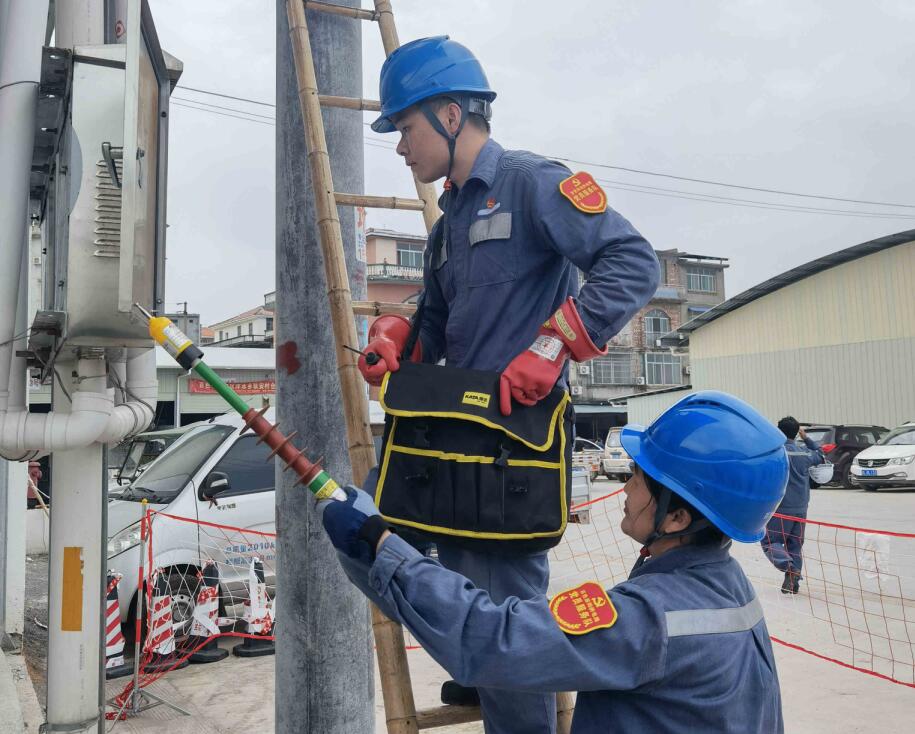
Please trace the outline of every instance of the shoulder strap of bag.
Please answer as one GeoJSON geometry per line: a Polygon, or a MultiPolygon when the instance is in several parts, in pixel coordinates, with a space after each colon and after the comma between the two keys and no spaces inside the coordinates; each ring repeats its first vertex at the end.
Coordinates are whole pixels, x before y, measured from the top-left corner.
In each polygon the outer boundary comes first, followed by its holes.
{"type": "MultiPolygon", "coordinates": [[[[409,360],[408,355],[412,355],[413,350],[420,334],[425,303],[426,292],[424,288],[417,300],[417,307],[411,322],[411,330],[401,355],[401,360],[409,360]]],[[[443,243],[444,236],[445,222],[440,220],[438,228],[433,228],[431,245],[432,249],[430,263],[430,277],[435,277],[434,268],[443,243]]]]}

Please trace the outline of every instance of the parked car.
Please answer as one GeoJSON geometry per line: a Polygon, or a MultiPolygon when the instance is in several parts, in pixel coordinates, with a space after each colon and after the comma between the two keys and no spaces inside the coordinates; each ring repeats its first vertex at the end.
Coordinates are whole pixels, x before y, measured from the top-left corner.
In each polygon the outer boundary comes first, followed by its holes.
{"type": "Polygon", "coordinates": [[[602,460],[602,472],[609,479],[616,479],[620,481],[626,481],[631,474],[631,458],[622,446],[620,438],[622,428],[616,427],[610,429],[606,437],[602,460]]]}
{"type": "Polygon", "coordinates": [[[573,523],[582,523],[586,524],[590,522],[590,505],[580,506],[584,503],[587,503],[591,498],[591,489],[590,472],[584,467],[573,467],[572,474],[572,481],[570,515],[569,521],[573,523]]]}
{"type": "Polygon", "coordinates": [[[870,425],[837,425],[817,424],[803,425],[808,436],[819,445],[827,460],[835,465],[833,483],[845,487],[852,488],[850,473],[853,460],[861,451],[876,444],[888,431],[886,427],[870,425]]]}
{"type": "MultiPolygon", "coordinates": [[[[254,556],[264,560],[268,593],[274,595],[275,543],[268,537],[247,535],[229,528],[275,534],[275,462],[269,457],[270,448],[251,433],[240,435],[243,420],[233,412],[182,429],[181,435],[153,460],[108,506],[107,568],[123,576],[117,586],[122,623],[135,619],[140,548],[141,501],[146,500],[150,509],[193,521],[185,522],[162,518],[152,520],[152,566],[165,569],[171,596],[174,632],[179,639],[189,634],[199,586],[197,572],[206,558],[216,561],[220,572],[220,606],[228,614],[233,606],[243,604],[248,596],[247,584],[249,564],[254,556]],[[219,543],[200,530],[201,522],[223,527],[219,543]]],[[[380,433],[383,416],[374,400],[369,409],[373,433],[380,433]]],[[[269,408],[264,417],[272,423],[275,419],[275,408],[269,408]]],[[[134,625],[125,624],[125,634],[132,638],[134,625]]]]}
{"type": "Polygon", "coordinates": [[[861,487],[868,491],[874,491],[882,487],[901,486],[915,486],[915,423],[908,423],[891,431],[880,440],[878,444],[860,452],[853,460],[850,477],[853,484],[861,487]]]}
{"type": "Polygon", "coordinates": [[[109,464],[111,483],[108,490],[113,495],[120,492],[122,487],[131,483],[144,471],[148,464],[160,455],[170,446],[198,423],[185,426],[141,433],[120,443],[109,451],[109,464]]]}
{"type": "Polygon", "coordinates": [[[598,477],[601,471],[601,464],[603,451],[599,445],[585,438],[576,437],[572,457],[573,470],[576,467],[583,467],[589,470],[590,481],[594,481],[598,477]]]}

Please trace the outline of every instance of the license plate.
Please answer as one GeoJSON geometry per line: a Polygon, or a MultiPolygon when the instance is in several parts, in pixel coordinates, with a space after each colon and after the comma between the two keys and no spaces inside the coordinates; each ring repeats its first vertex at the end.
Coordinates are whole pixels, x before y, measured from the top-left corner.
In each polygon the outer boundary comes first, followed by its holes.
{"type": "Polygon", "coordinates": [[[861,470],[862,476],[876,476],[878,472],[874,469],[863,469],[861,470]]]}

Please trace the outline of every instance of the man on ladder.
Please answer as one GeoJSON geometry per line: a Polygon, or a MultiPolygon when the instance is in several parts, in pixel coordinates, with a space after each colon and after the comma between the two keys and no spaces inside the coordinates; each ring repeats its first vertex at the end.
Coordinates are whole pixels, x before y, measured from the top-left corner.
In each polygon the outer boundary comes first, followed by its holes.
{"type": "MultiPolygon", "coordinates": [[[[374,132],[400,132],[397,150],[420,181],[430,183],[445,178],[445,191],[439,203],[444,214],[433,229],[424,256],[424,286],[417,343],[408,348],[413,360],[500,372],[500,410],[510,415],[513,403],[533,405],[567,381],[567,358],[584,361],[606,353],[604,346],[656,292],[660,270],[651,246],[628,221],[608,207],[606,195],[588,173],[573,173],[560,164],[525,151],[506,151],[490,137],[490,104],[496,96],[475,56],[461,44],[443,36],[416,40],[392,52],[381,69],[381,115],[372,125],[374,132]],[[579,293],[578,269],[588,275],[579,293]]],[[[546,552],[523,555],[490,554],[439,541],[439,561],[489,592],[497,604],[511,595],[526,599],[545,596],[550,575],[546,552]]],[[[556,730],[555,696],[483,688],[478,691],[487,734],[539,734],[556,730]]],[[[369,383],[378,386],[387,371],[397,371],[412,329],[404,317],[387,315],[373,322],[366,351],[381,358],[371,365],[361,356],[358,368],[369,383]]],[[[469,702],[454,694],[446,702],[469,702]]],[[[453,685],[444,690],[461,692],[453,685]]]]}

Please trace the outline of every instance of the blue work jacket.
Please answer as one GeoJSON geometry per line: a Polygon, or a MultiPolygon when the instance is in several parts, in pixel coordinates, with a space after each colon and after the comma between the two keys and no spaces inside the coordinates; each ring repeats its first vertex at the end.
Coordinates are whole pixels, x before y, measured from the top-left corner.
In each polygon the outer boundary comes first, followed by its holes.
{"type": "Polygon", "coordinates": [[[340,556],[347,574],[389,616],[407,627],[432,657],[462,685],[541,692],[579,691],[572,727],[573,734],[604,734],[608,732],[730,732],[776,734],[783,732],[780,691],[774,658],[762,610],[753,588],[727,547],[682,546],[646,562],[626,581],[607,591],[618,616],[612,626],[581,634],[568,634],[560,628],[545,597],[523,601],[512,596],[499,605],[465,578],[422,555],[396,535],[385,540],[371,568],[340,556]]]}
{"type": "Polygon", "coordinates": [[[627,220],[611,209],[592,214],[580,210],[560,192],[560,183],[572,174],[565,166],[525,151],[507,151],[491,139],[482,148],[463,187],[453,189],[446,233],[444,216],[435,225],[424,254],[424,310],[420,334],[424,361],[436,363],[443,357],[450,366],[500,372],[535,340],[538,329],[569,296],[577,296],[576,306],[593,342],[600,348],[621,329],[655,293],[659,280],[659,264],[652,248],[627,220]],[[435,263],[431,262],[434,241],[442,233],[444,244],[435,263]],[[579,294],[577,268],[587,275],[579,294]]]}
{"type": "Polygon", "coordinates": [[[825,458],[818,444],[808,437],[804,441],[804,446],[791,439],[786,440],[785,447],[789,462],[789,475],[785,494],[777,510],[781,514],[806,516],[810,497],[810,486],[809,469],[824,462],[825,458]]]}

